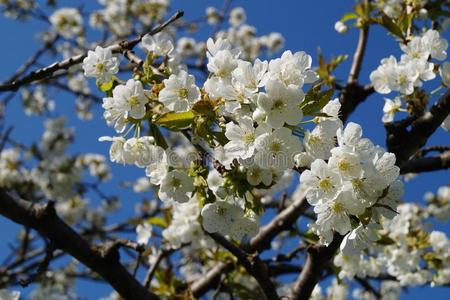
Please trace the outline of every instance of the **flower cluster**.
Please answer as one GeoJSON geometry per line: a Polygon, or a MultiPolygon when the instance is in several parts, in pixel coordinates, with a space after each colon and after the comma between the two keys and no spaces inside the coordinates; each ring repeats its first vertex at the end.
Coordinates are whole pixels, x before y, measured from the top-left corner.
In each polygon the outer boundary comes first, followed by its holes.
{"type": "Polygon", "coordinates": [[[135,24],[132,23],[138,21],[146,27],[155,21],[159,21],[165,14],[171,1],[167,0],[137,0],[126,2],[128,1],[116,0],[101,0],[97,1],[104,7],[101,10],[95,11],[90,15],[90,25],[95,28],[100,29],[108,29],[118,36],[125,36],[131,33],[135,24]]]}
{"type": "Polygon", "coordinates": [[[415,87],[421,87],[423,81],[435,79],[434,64],[428,61],[430,57],[437,60],[445,60],[447,56],[446,51],[448,47],[447,41],[440,37],[439,33],[435,30],[430,29],[421,36],[415,36],[406,44],[402,44],[401,48],[404,53],[399,61],[393,56],[381,60],[381,65],[374,71],[370,74],[370,78],[375,89],[378,93],[385,94],[395,91],[405,95],[409,95],[413,93],[415,87]]]}
{"type": "Polygon", "coordinates": [[[72,8],[62,8],[57,10],[50,16],[49,20],[53,26],[54,30],[59,34],[68,39],[79,35],[84,31],[82,26],[83,22],[82,18],[78,9],[72,8]]]}
{"type": "Polygon", "coordinates": [[[5,300],[19,300],[20,296],[20,292],[16,291],[12,291],[12,292],[5,289],[1,289],[0,292],[0,299],[5,300]]]}
{"type": "Polygon", "coordinates": [[[399,0],[377,0],[376,3],[378,7],[382,10],[384,14],[393,19],[396,19],[400,17],[402,13],[406,11],[410,11],[414,10],[418,11],[420,17],[426,16],[428,12],[425,7],[429,0],[417,0],[413,1],[399,0]]]}
{"type": "Polygon", "coordinates": [[[401,286],[415,286],[430,283],[434,285],[444,285],[450,283],[450,242],[445,233],[438,231],[428,232],[426,222],[430,213],[429,209],[413,204],[403,204],[398,207],[398,213],[392,220],[384,219],[383,224],[384,229],[378,231],[377,235],[381,238],[374,246],[369,248],[366,252],[353,255],[343,252],[339,253],[334,260],[334,264],[340,268],[339,277],[352,279],[355,275],[361,278],[368,276],[375,277],[382,275],[389,275],[396,279],[401,286]]]}
{"type": "Polygon", "coordinates": [[[315,159],[311,164],[310,170],[306,170],[301,174],[300,181],[306,191],[306,197],[309,203],[313,206],[317,216],[315,224],[311,225],[311,230],[319,236],[322,243],[329,245],[333,239],[333,233],[337,232],[345,237],[341,246],[341,250],[346,253],[353,253],[361,251],[377,239],[374,232],[380,222],[381,216],[392,218],[395,214],[395,210],[402,194],[403,183],[398,180],[399,169],[395,164],[395,155],[384,151],[384,149],[373,145],[370,140],[362,137],[362,130],[360,126],[354,123],[349,123],[344,129],[340,128],[336,132],[338,145],[330,150],[330,156],[323,159],[315,159]]]}
{"type": "MultiPolygon", "coordinates": [[[[215,41],[210,38],[207,42],[207,68],[210,73],[202,88],[197,87],[194,76],[186,72],[186,67],[179,63],[179,54],[168,34],[163,32],[153,36],[143,36],[142,47],[147,53],[147,60],[157,61],[161,58],[167,74],[160,84],[155,83],[148,89],[146,80],[130,79],[124,84],[118,84],[111,88],[111,96],[103,99],[104,117],[108,125],[113,127],[121,136],[100,138],[112,142],[110,156],[112,161],[145,168],[151,183],[158,186],[158,195],[161,200],[171,203],[190,203],[194,193],[201,193],[204,204],[201,213],[204,228],[210,232],[219,232],[239,240],[246,236],[254,235],[258,228],[258,218],[251,203],[256,199],[244,191],[253,187],[267,189],[276,184],[286,171],[295,167],[294,157],[303,149],[300,139],[293,133],[303,118],[301,106],[304,99],[303,85],[316,82],[318,77],[311,69],[311,57],[303,52],[294,53],[287,51],[280,57],[269,62],[256,59],[253,63],[240,59],[241,51],[227,40],[219,38],[215,41]],[[180,155],[156,140],[157,136],[141,136],[144,120],[152,120],[157,123],[166,116],[179,116],[194,113],[193,129],[196,138],[204,139],[214,150],[214,158],[220,160],[223,168],[220,173],[213,169],[206,171],[207,179],[196,163],[195,155],[180,155]],[[222,118],[229,121],[217,123],[223,131],[223,139],[211,139],[213,123],[222,118]],[[247,181],[244,185],[229,180],[237,173],[242,174],[247,181]],[[125,138],[133,128],[136,136],[125,138]],[[214,193],[205,192],[205,187],[214,193]]],[[[85,74],[100,79],[106,75],[111,76],[116,66],[102,68],[101,72],[96,72],[98,63],[107,66],[112,57],[108,52],[100,62],[98,56],[108,50],[97,48],[95,52],[90,52],[84,63],[85,74]]],[[[178,204],[173,204],[177,210],[178,204]]]]}
{"type": "Polygon", "coordinates": [[[170,243],[171,247],[175,249],[179,248],[183,245],[189,244],[192,249],[207,248],[211,247],[213,241],[206,236],[205,236],[200,223],[198,220],[200,215],[200,209],[198,204],[198,200],[196,197],[192,197],[188,202],[174,205],[171,225],[164,229],[162,233],[164,239],[170,243]]]}

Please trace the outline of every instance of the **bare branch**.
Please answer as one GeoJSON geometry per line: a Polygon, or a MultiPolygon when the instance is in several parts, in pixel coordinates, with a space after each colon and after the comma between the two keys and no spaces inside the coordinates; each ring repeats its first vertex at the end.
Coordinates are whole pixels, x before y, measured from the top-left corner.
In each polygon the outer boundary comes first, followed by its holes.
{"type": "Polygon", "coordinates": [[[397,164],[400,166],[407,161],[425,145],[428,139],[442,123],[449,114],[450,112],[450,90],[447,90],[445,94],[429,109],[431,110],[419,117],[413,116],[401,121],[386,124],[385,127],[387,131],[387,141],[388,151],[395,153],[397,160],[397,164]]]}
{"type": "Polygon", "coordinates": [[[343,122],[345,122],[349,116],[356,108],[359,104],[365,100],[368,96],[374,92],[374,90],[372,86],[365,87],[359,84],[358,80],[361,69],[366,47],[369,33],[369,26],[365,26],[360,30],[358,42],[356,49],[354,53],[353,59],[346,86],[341,89],[341,94],[340,98],[341,106],[340,117],[343,122]]]}
{"type": "Polygon", "coordinates": [[[323,272],[329,265],[343,238],[340,234],[335,234],[333,241],[328,247],[324,246],[313,246],[308,249],[308,255],[303,268],[293,288],[293,294],[291,299],[298,300],[309,299],[314,288],[321,278],[323,274],[323,272]]]}
{"type": "Polygon", "coordinates": [[[158,253],[154,263],[153,264],[149,269],[144,280],[144,287],[149,288],[154,275],[159,265],[164,258],[171,254],[176,250],[174,249],[160,249],[158,253]]]}
{"type": "MultiPolygon", "coordinates": [[[[82,53],[84,54],[77,55],[61,61],[56,62],[48,66],[32,72],[25,76],[10,83],[6,83],[0,86],[0,92],[9,91],[15,91],[22,86],[52,76],[57,70],[66,70],[75,65],[80,64],[87,55],[87,53],[82,53]]],[[[141,34],[140,36],[131,40],[125,41],[115,44],[110,47],[113,53],[123,53],[124,55],[133,49],[143,38],[144,34],[141,34]]],[[[147,34],[153,35],[163,30],[172,23],[183,16],[183,11],[177,11],[172,17],[162,24],[152,30],[147,34]]]]}
{"type": "Polygon", "coordinates": [[[57,248],[63,250],[100,275],[125,299],[140,299],[147,300],[160,299],[146,289],[124,268],[120,262],[118,247],[114,247],[94,249],[91,245],[70,227],[60,219],[57,214],[51,201],[45,206],[34,204],[24,200],[15,198],[9,193],[0,188],[0,214],[9,219],[17,223],[34,229],[48,239],[57,248]]]}
{"type": "Polygon", "coordinates": [[[444,170],[450,168],[450,150],[439,155],[431,157],[427,157],[417,158],[409,160],[402,164],[401,169],[401,174],[412,173],[417,173],[435,171],[440,170],[444,170]]]}
{"type": "Polygon", "coordinates": [[[283,231],[289,229],[297,220],[300,216],[309,206],[309,205],[305,198],[300,197],[300,198],[296,200],[279,214],[269,223],[260,229],[259,233],[250,241],[248,252],[256,251],[261,252],[271,247],[271,243],[274,238],[283,231]]]}
{"type": "MultiPolygon", "coordinates": [[[[266,249],[270,248],[271,241],[279,234],[293,225],[304,211],[309,207],[309,205],[304,197],[300,197],[280,213],[269,223],[260,229],[259,233],[251,240],[248,249],[244,249],[249,253],[256,252],[261,252],[266,249]]],[[[233,262],[226,262],[218,264],[207,272],[204,276],[191,285],[191,291],[196,298],[201,296],[211,289],[215,288],[220,281],[221,274],[229,272],[233,269],[233,262]]]]}
{"type": "Polygon", "coordinates": [[[205,294],[210,290],[216,287],[220,283],[221,275],[229,272],[233,270],[233,264],[232,260],[227,262],[219,262],[212,268],[203,276],[194,282],[192,284],[190,288],[195,298],[199,298],[205,294]]]}
{"type": "Polygon", "coordinates": [[[246,270],[258,283],[267,299],[279,299],[277,292],[273,283],[270,279],[268,270],[266,264],[260,260],[258,255],[250,255],[231,242],[221,235],[217,233],[208,233],[215,241],[226,249],[234,255],[238,260],[238,261],[246,270]]]}
{"type": "Polygon", "coordinates": [[[348,81],[349,84],[357,82],[358,80],[361,69],[367,43],[368,38],[369,28],[368,26],[364,26],[359,32],[359,37],[357,47],[354,54],[351,69],[349,74],[348,81]]]}

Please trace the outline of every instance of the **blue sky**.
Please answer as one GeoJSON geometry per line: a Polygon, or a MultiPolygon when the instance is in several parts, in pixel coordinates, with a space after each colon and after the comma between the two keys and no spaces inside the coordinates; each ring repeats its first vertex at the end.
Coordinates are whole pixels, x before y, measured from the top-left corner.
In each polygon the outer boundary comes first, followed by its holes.
{"type": "MultiPolygon", "coordinates": [[[[281,33],[285,38],[285,48],[294,51],[303,50],[313,56],[313,65],[316,61],[316,53],[319,46],[326,57],[341,54],[351,54],[356,44],[357,30],[352,30],[343,36],[334,32],[334,23],[345,13],[351,10],[354,0],[333,1],[329,0],[256,0],[250,1],[234,0],[232,6],[243,6],[247,13],[247,23],[256,27],[259,35],[275,31],[281,33]]],[[[36,42],[35,34],[48,26],[44,22],[34,21],[22,23],[0,17],[0,36],[2,43],[0,50],[1,63],[0,74],[0,82],[9,77],[39,46],[36,42]]],[[[76,128],[76,146],[72,147],[71,152],[95,152],[107,155],[108,145],[97,141],[99,136],[110,135],[114,132],[101,121],[101,109],[94,110],[94,121],[80,122],[73,115],[73,99],[66,94],[61,93],[53,96],[56,103],[58,113],[68,115],[69,124],[76,128]]],[[[362,124],[364,131],[364,135],[380,145],[385,145],[385,132],[381,122],[383,102],[383,96],[375,94],[368,98],[351,116],[349,120],[362,124]]],[[[362,83],[368,83],[369,73],[378,66],[380,59],[391,54],[399,56],[400,51],[398,46],[392,38],[387,37],[385,31],[378,27],[373,27],[369,39],[365,62],[360,77],[362,83]]],[[[7,118],[14,127],[12,137],[29,142],[34,141],[42,132],[42,119],[37,117],[26,117],[21,110],[20,102],[15,98],[6,113],[7,118]]],[[[114,179],[110,185],[114,190],[119,189],[119,195],[123,196],[122,209],[113,219],[119,220],[131,215],[139,199],[134,194],[116,187],[118,182],[129,181],[143,175],[142,170],[112,165],[114,179]]],[[[406,184],[405,201],[422,201],[423,194],[427,191],[434,191],[440,186],[449,182],[449,170],[422,175],[406,184]]],[[[222,7],[222,1],[189,0],[172,0],[172,9],[181,9],[185,11],[185,20],[192,20],[202,15],[207,6],[222,7]]],[[[447,290],[442,288],[414,288],[404,295],[401,299],[422,299],[427,296],[446,300],[447,290]]],[[[87,299],[96,299],[107,294],[109,290],[108,286],[82,282],[78,291],[87,299]]],[[[18,227],[0,218],[3,234],[0,243],[0,260],[4,255],[6,246],[14,237],[14,233],[18,227]]],[[[439,144],[449,144],[449,134],[440,129],[430,140],[430,145],[439,144]]],[[[96,1],[57,1],[62,6],[77,6],[83,2],[87,11],[98,7],[96,1]]],[[[345,80],[351,59],[337,69],[337,77],[345,80]]],[[[449,232],[447,224],[436,224],[439,229],[449,232]]],[[[205,38],[210,29],[201,31],[200,37],[205,38]]],[[[437,85],[437,81],[429,85],[431,90],[437,85]]],[[[448,30],[444,35],[450,39],[448,30]]]]}

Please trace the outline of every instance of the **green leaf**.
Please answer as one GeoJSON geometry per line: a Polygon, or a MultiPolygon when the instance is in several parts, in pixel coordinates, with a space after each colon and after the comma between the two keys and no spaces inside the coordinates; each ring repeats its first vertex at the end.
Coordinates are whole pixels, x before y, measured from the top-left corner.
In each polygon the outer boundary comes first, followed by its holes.
{"type": "Polygon", "coordinates": [[[106,92],[110,91],[113,87],[114,83],[114,79],[112,79],[112,80],[106,83],[102,83],[99,81],[96,82],[96,83],[98,87],[102,92],[106,92]]]}
{"type": "Polygon", "coordinates": [[[345,14],[344,14],[340,20],[342,22],[346,22],[346,21],[358,18],[358,15],[352,12],[350,12],[345,14]]]}
{"type": "Polygon", "coordinates": [[[212,132],[212,133],[217,141],[222,145],[225,145],[229,141],[223,132],[212,132]]]}
{"type": "Polygon", "coordinates": [[[311,244],[315,244],[318,240],[319,242],[319,237],[311,231],[309,230],[303,234],[304,240],[306,242],[311,244]]]}
{"type": "Polygon", "coordinates": [[[359,215],[358,214],[358,219],[360,220],[363,225],[367,226],[369,223],[371,219],[372,215],[372,210],[370,209],[366,209],[363,214],[359,215]]]}
{"type": "Polygon", "coordinates": [[[163,219],[159,217],[152,217],[147,220],[147,221],[149,224],[158,226],[162,228],[166,228],[168,226],[167,222],[163,219]]]}
{"type": "Polygon", "coordinates": [[[301,107],[304,115],[313,115],[315,114],[323,108],[330,100],[334,93],[334,89],[332,89],[316,93],[316,91],[312,89],[307,93],[306,97],[305,95],[305,100],[301,107]],[[312,94],[309,93],[311,92],[312,94]]]}
{"type": "Polygon", "coordinates": [[[333,264],[332,263],[331,269],[334,274],[339,285],[343,284],[342,283],[342,279],[339,276],[340,270],[341,272],[341,267],[337,266],[333,264]]]}
{"type": "Polygon", "coordinates": [[[340,64],[348,59],[348,55],[338,55],[332,59],[330,63],[331,67],[331,71],[333,70],[340,64]]]}
{"type": "Polygon", "coordinates": [[[387,235],[383,235],[381,238],[376,241],[377,244],[384,245],[390,245],[395,244],[395,241],[388,236],[387,235]]]}
{"type": "Polygon", "coordinates": [[[155,140],[156,145],[157,145],[163,148],[163,149],[167,149],[168,147],[168,145],[163,135],[159,129],[155,124],[150,124],[150,133],[153,137],[155,140]]]}
{"type": "Polygon", "coordinates": [[[364,16],[365,14],[364,8],[362,3],[358,3],[360,4],[355,5],[354,10],[359,16],[364,16]]]}
{"type": "Polygon", "coordinates": [[[404,38],[403,32],[399,26],[392,21],[392,19],[386,16],[383,16],[382,19],[382,25],[390,32],[394,35],[400,37],[401,39],[405,39],[404,38]]]}
{"type": "Polygon", "coordinates": [[[167,128],[171,130],[178,131],[184,129],[188,127],[192,124],[194,118],[194,114],[191,110],[186,112],[170,112],[163,115],[159,118],[153,122],[153,123],[167,128]]]}

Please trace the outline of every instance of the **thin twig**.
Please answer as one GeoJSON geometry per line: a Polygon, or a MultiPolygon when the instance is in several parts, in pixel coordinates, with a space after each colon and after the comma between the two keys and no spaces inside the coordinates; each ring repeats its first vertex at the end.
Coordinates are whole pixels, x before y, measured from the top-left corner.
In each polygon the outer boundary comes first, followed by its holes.
{"type": "MultiPolygon", "coordinates": [[[[10,83],[7,83],[0,85],[0,92],[9,91],[15,91],[22,86],[51,76],[58,70],[66,70],[75,65],[80,64],[87,55],[87,53],[83,53],[61,61],[56,62],[48,66],[32,72],[25,76],[10,83]]],[[[143,38],[144,34],[141,34],[140,36],[131,40],[120,42],[109,47],[113,53],[124,53],[133,49],[143,38]]],[[[165,22],[149,32],[148,34],[153,35],[165,29],[169,25],[182,17],[184,13],[181,11],[177,11],[174,15],[165,22]]]]}
{"type": "Polygon", "coordinates": [[[264,293],[267,299],[280,299],[277,293],[274,285],[270,278],[268,269],[265,263],[261,261],[258,255],[250,255],[218,233],[208,233],[215,241],[233,254],[237,259],[240,264],[246,269],[247,273],[253,277],[257,282],[264,293]]]}

